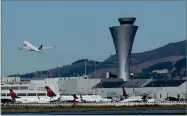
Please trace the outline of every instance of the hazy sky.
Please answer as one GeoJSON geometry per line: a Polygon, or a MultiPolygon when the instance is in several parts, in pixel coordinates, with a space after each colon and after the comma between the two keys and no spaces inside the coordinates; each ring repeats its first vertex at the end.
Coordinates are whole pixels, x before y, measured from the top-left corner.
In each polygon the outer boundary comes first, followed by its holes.
{"type": "Polygon", "coordinates": [[[118,18],[124,16],[134,16],[137,18],[135,24],[139,26],[135,39],[132,52],[140,52],[150,50],[162,46],[171,42],[177,42],[186,39],[186,2],[118,2],[46,2],[7,2],[4,0],[2,3],[2,75],[31,72],[38,70],[43,70],[69,64],[79,59],[86,58],[93,60],[103,61],[111,55],[115,54],[115,50],[109,28],[111,26],[115,26],[119,25],[118,18]],[[45,46],[56,46],[56,48],[48,50],[43,53],[39,53],[24,51],[20,51],[16,48],[22,45],[23,40],[26,40],[37,46],[42,44],[45,46]]]}

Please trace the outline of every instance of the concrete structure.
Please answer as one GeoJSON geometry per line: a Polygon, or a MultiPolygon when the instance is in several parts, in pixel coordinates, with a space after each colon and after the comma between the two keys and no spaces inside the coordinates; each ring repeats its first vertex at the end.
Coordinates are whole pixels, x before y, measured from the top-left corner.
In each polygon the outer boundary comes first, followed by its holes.
{"type": "Polygon", "coordinates": [[[114,95],[118,96],[122,95],[122,90],[121,86],[124,86],[127,93],[127,94],[140,93],[150,93],[150,96],[153,97],[157,98],[159,100],[163,100],[169,96],[175,97],[176,98],[181,97],[179,98],[187,99],[187,94],[186,90],[187,82],[185,77],[183,80],[165,80],[143,79],[137,79],[126,81],[124,83],[123,79],[106,78],[100,79],[88,79],[90,78],[85,79],[84,77],[77,77],[50,78],[30,78],[29,82],[29,78],[25,79],[23,80],[19,78],[18,80],[21,80],[20,83],[16,82],[13,83],[11,79],[8,79],[10,77],[6,77],[9,81],[10,82],[6,82],[2,83],[1,88],[1,94],[2,98],[5,98],[10,97],[9,94],[9,89],[11,88],[20,96],[26,96],[31,97],[36,95],[41,96],[46,96],[46,91],[44,87],[47,85],[48,86],[56,93],[69,94],[98,94],[104,97],[112,97],[109,95],[114,95]],[[24,83],[27,82],[25,80],[29,83],[24,83]]]}
{"type": "Polygon", "coordinates": [[[9,78],[5,77],[1,77],[1,82],[19,82],[20,81],[20,77],[7,77],[9,78]]]}
{"type": "Polygon", "coordinates": [[[120,26],[116,26],[112,27],[109,28],[112,36],[115,47],[116,52],[117,56],[118,64],[118,77],[123,79],[124,81],[128,81],[130,77],[130,59],[132,47],[135,35],[138,28],[138,26],[133,25],[136,18],[132,17],[128,17],[130,18],[120,18],[118,19],[121,25],[120,26]]]}

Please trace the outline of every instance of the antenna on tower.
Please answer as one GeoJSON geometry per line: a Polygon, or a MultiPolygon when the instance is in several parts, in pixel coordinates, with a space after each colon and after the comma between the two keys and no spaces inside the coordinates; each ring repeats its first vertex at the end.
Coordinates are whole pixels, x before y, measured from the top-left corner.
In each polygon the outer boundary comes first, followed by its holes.
{"type": "Polygon", "coordinates": [[[87,75],[86,72],[87,71],[86,68],[87,68],[86,65],[86,59],[85,62],[85,77],[87,75]]]}

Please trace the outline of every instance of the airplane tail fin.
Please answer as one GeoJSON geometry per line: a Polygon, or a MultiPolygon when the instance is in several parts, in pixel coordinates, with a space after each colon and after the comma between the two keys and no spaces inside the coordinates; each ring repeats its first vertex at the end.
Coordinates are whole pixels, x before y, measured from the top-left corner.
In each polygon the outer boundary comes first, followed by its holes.
{"type": "Polygon", "coordinates": [[[126,97],[127,95],[127,94],[125,90],[124,86],[122,86],[123,97],[126,97]]]}
{"type": "Polygon", "coordinates": [[[81,94],[80,97],[81,101],[83,101],[83,98],[81,94]]]}
{"type": "Polygon", "coordinates": [[[38,49],[41,50],[42,50],[43,46],[44,45],[40,45],[38,49]]]}
{"type": "Polygon", "coordinates": [[[47,96],[52,97],[57,95],[47,86],[45,86],[47,92],[47,96]]]}
{"type": "Polygon", "coordinates": [[[10,90],[10,95],[12,99],[19,98],[21,98],[17,96],[15,92],[11,89],[10,90]]]}
{"type": "Polygon", "coordinates": [[[75,102],[78,98],[76,95],[76,94],[73,95],[74,100],[75,102]]]}
{"type": "Polygon", "coordinates": [[[81,94],[80,97],[82,99],[83,99],[81,94]]]}

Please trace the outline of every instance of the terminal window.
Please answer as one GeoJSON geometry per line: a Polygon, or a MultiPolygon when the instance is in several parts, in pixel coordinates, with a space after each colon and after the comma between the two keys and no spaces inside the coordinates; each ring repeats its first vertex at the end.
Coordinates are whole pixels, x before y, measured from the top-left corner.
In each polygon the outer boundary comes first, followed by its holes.
{"type": "Polygon", "coordinates": [[[19,89],[19,87],[13,86],[10,88],[14,90],[19,89]]]}
{"type": "Polygon", "coordinates": [[[6,90],[10,89],[10,87],[1,87],[2,90],[6,90]]]}
{"type": "Polygon", "coordinates": [[[27,96],[36,96],[36,93],[28,93],[27,96]]]}
{"type": "Polygon", "coordinates": [[[6,96],[6,94],[4,93],[2,93],[1,96],[6,96]]]}
{"type": "Polygon", "coordinates": [[[16,95],[21,96],[26,96],[26,93],[19,93],[16,95]]]}
{"type": "Polygon", "coordinates": [[[37,96],[46,96],[46,93],[38,93],[37,96]]]}
{"type": "Polygon", "coordinates": [[[20,89],[28,89],[28,87],[26,86],[20,86],[20,89]]]}

